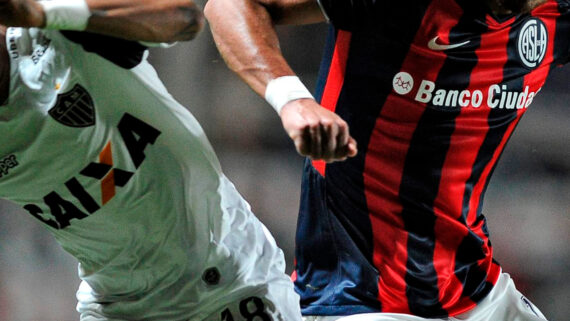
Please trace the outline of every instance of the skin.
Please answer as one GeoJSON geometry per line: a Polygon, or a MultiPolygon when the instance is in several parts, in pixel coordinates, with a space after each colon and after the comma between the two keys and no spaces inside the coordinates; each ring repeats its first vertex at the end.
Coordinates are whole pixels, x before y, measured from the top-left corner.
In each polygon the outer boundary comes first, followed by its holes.
{"type": "Polygon", "coordinates": [[[202,10],[191,0],[170,0],[166,1],[146,0],[86,0],[92,14],[89,20],[87,31],[109,35],[131,40],[154,42],[170,42],[191,40],[203,29],[204,21],[202,10]]]}
{"type": "MultiPolygon", "coordinates": [[[[92,14],[89,20],[86,30],[92,32],[118,37],[130,40],[145,41],[158,43],[191,40],[203,29],[204,23],[203,14],[194,2],[187,0],[165,0],[161,1],[149,0],[86,0],[92,14]]],[[[45,27],[45,14],[42,7],[34,0],[0,0],[0,102],[5,102],[8,96],[9,86],[9,60],[5,42],[5,26],[30,27],[45,27]]]]}
{"type": "MultiPolygon", "coordinates": [[[[229,67],[235,72],[258,94],[263,97],[268,81],[282,76],[295,75],[283,57],[279,48],[279,42],[273,24],[303,24],[326,21],[316,1],[298,0],[209,0],[205,8],[205,14],[210,23],[211,30],[218,48],[229,67]]],[[[287,103],[280,112],[281,121],[285,130],[292,140],[299,154],[315,159],[321,159],[328,162],[343,160],[357,154],[356,141],[350,136],[347,123],[337,115],[323,108],[314,99],[299,99],[287,103]]]]}
{"type": "MultiPolygon", "coordinates": [[[[237,73],[256,93],[263,97],[269,81],[281,76],[295,75],[283,57],[279,48],[279,43],[275,30],[275,24],[304,24],[326,21],[318,4],[315,0],[209,0],[204,11],[209,22],[216,45],[230,69],[237,73]]],[[[315,159],[322,159],[328,162],[339,161],[356,155],[357,151],[356,141],[350,136],[347,124],[335,114],[327,110],[311,99],[300,99],[287,103],[280,112],[283,127],[293,141],[299,154],[315,159]]],[[[489,8],[498,15],[528,12],[533,8],[545,2],[545,0],[485,0],[489,8]]]]}

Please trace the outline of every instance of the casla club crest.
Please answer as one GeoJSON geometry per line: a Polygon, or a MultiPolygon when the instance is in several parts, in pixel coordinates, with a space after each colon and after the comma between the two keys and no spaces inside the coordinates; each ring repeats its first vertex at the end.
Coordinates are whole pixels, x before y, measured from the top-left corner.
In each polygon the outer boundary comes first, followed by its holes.
{"type": "Polygon", "coordinates": [[[518,37],[518,51],[520,58],[524,65],[530,68],[535,68],[541,63],[546,53],[548,41],[548,33],[545,24],[540,20],[536,18],[530,18],[522,27],[518,37]]]}

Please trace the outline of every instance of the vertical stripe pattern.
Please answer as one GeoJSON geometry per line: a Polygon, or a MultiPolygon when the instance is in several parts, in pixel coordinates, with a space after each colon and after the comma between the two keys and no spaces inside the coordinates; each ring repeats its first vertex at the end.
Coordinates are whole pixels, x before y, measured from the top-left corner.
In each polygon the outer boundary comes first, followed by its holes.
{"type": "Polygon", "coordinates": [[[454,316],[471,309],[489,293],[499,276],[501,268],[494,258],[485,217],[482,212],[484,195],[495,167],[506,144],[534,96],[540,89],[553,65],[567,61],[569,53],[570,10],[566,1],[550,0],[530,14],[507,17],[497,17],[489,13],[481,3],[468,0],[432,0],[389,3],[364,0],[338,4],[334,1],[323,2],[325,9],[331,7],[332,19],[351,31],[334,30],[335,46],[326,51],[317,93],[323,105],[346,120],[359,148],[358,156],[340,163],[324,164],[306,162],[297,238],[298,288],[301,295],[303,312],[308,315],[341,315],[376,311],[406,313],[428,318],[454,316]],[[353,4],[355,11],[345,13],[353,4]]]}
{"type": "MultiPolygon", "coordinates": [[[[439,279],[434,260],[436,241],[436,221],[437,217],[435,205],[442,178],[443,166],[451,144],[452,135],[456,129],[455,122],[462,108],[449,109],[434,106],[435,99],[426,109],[419,121],[410,143],[403,172],[400,199],[403,205],[402,216],[408,235],[407,245],[408,257],[406,264],[407,270],[405,277],[407,286],[406,291],[411,313],[429,317],[442,317],[448,314],[440,301],[439,279]]],[[[473,50],[454,52],[453,56],[447,56],[435,81],[436,88],[445,88],[449,91],[461,92],[466,89],[472,71],[478,59],[473,50]]],[[[470,30],[471,34],[469,48],[477,50],[480,43],[480,33],[485,31],[485,27],[472,24],[472,16],[457,14],[458,21],[448,22],[453,26],[447,38],[450,43],[461,43],[465,41],[462,30],[470,30]]],[[[453,0],[446,3],[436,3],[438,7],[458,6],[453,0]]],[[[454,12],[463,12],[463,7],[455,8],[451,7],[454,12]]],[[[449,96],[445,97],[446,105],[451,103],[449,96]]]]}
{"type": "MultiPolygon", "coordinates": [[[[331,58],[331,62],[328,68],[328,76],[326,80],[322,97],[318,97],[322,106],[333,112],[335,111],[337,102],[344,82],[344,76],[347,62],[351,36],[351,32],[343,31],[342,30],[337,32],[333,54],[331,58]]],[[[321,160],[314,160],[312,163],[314,168],[323,176],[325,176],[325,162],[321,160]]]]}

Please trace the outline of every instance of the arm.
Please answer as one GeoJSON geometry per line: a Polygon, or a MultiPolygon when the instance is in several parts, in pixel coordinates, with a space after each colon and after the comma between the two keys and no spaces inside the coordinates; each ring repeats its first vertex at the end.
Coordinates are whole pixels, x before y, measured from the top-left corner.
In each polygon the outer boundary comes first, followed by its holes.
{"type": "MultiPolygon", "coordinates": [[[[160,1],[150,0],[85,0],[91,14],[85,30],[88,31],[126,39],[153,42],[171,42],[192,39],[203,27],[203,17],[201,11],[192,0],[164,0],[160,1]]],[[[0,0],[0,24],[8,26],[35,27],[45,27],[46,23],[44,8],[37,2],[33,0],[0,0]]]]}
{"type": "Polygon", "coordinates": [[[173,42],[193,39],[203,27],[204,19],[201,11],[195,3],[191,0],[86,0],[92,13],[87,30],[94,32],[135,40],[154,42],[173,42]]]}
{"type": "MultiPolygon", "coordinates": [[[[205,8],[205,14],[209,22],[217,46],[229,67],[241,77],[257,94],[264,97],[268,83],[274,79],[295,74],[282,56],[274,24],[299,24],[320,22],[325,20],[316,0],[209,0],[205,8]]],[[[350,137],[347,124],[337,115],[318,105],[315,100],[306,98],[289,101],[279,112],[284,128],[293,141],[299,153],[315,159],[323,159],[327,161],[341,160],[356,155],[356,142],[350,137]]]]}

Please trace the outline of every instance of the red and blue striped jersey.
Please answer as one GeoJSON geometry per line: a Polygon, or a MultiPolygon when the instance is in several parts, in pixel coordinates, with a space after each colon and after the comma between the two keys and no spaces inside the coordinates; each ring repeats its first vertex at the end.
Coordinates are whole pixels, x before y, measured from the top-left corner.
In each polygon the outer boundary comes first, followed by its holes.
{"type": "Polygon", "coordinates": [[[352,136],[358,141],[359,154],[347,161],[329,164],[307,161],[304,172],[296,244],[295,286],[300,295],[303,313],[307,315],[342,315],[370,312],[392,312],[413,314],[424,317],[441,317],[457,315],[472,308],[489,293],[500,273],[500,267],[493,257],[493,250],[482,209],[484,195],[492,173],[509,137],[553,68],[570,60],[570,0],[550,0],[527,14],[498,17],[490,13],[480,0],[410,0],[392,1],[368,0],[322,0],[321,5],[332,24],[322,64],[316,96],[323,106],[334,111],[349,123],[352,136]]]}

